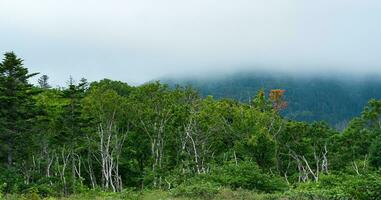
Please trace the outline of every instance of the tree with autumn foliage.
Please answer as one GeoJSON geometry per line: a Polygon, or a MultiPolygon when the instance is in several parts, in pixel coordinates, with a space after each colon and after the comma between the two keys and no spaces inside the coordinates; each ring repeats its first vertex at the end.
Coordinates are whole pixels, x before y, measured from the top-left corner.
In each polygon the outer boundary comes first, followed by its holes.
{"type": "Polygon", "coordinates": [[[277,112],[279,112],[287,107],[287,103],[285,99],[285,95],[284,95],[286,91],[283,89],[272,89],[269,94],[269,98],[273,105],[274,110],[277,112]]]}

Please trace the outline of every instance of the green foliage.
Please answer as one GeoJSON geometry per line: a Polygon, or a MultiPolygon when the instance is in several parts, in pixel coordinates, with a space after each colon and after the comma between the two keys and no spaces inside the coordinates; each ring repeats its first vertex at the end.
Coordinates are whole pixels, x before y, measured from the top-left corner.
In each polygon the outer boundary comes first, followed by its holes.
{"type": "Polygon", "coordinates": [[[257,193],[249,190],[245,190],[241,189],[233,190],[229,188],[223,188],[219,190],[219,191],[214,197],[213,199],[218,200],[230,200],[234,199],[245,200],[275,200],[282,199],[282,198],[281,194],[273,194],[257,193]]]}
{"type": "Polygon", "coordinates": [[[32,96],[37,92],[27,80],[37,74],[29,74],[28,70],[23,65],[23,60],[17,57],[13,52],[3,54],[5,58],[0,64],[0,131],[1,149],[6,150],[0,156],[1,163],[6,163],[10,168],[15,164],[13,159],[17,156],[24,156],[22,155],[17,155],[18,151],[16,149],[26,147],[19,145],[21,141],[28,138],[27,130],[33,127],[33,118],[36,113],[35,103],[32,96]]]}
{"type": "Polygon", "coordinates": [[[267,99],[266,98],[265,92],[263,88],[259,90],[254,98],[251,103],[254,107],[256,109],[257,109],[262,112],[270,111],[272,110],[272,106],[270,101],[267,99]]]}
{"type": "Polygon", "coordinates": [[[324,199],[365,199],[378,199],[381,194],[381,177],[377,174],[370,174],[358,176],[351,175],[345,174],[337,174],[335,175],[328,175],[322,176],[318,184],[314,183],[308,183],[299,185],[294,189],[288,192],[287,191],[287,195],[292,196],[306,197],[308,199],[313,199],[317,198],[324,199]]]}
{"type": "Polygon", "coordinates": [[[174,197],[175,196],[195,197],[196,197],[208,199],[212,198],[215,194],[217,194],[220,188],[216,183],[211,182],[207,181],[201,181],[192,181],[188,183],[180,185],[173,190],[174,197]]]}
{"type": "Polygon", "coordinates": [[[13,168],[1,168],[0,179],[0,183],[1,193],[11,193],[20,192],[25,185],[23,181],[23,178],[20,173],[16,168],[12,167],[13,168]]]}
{"type": "Polygon", "coordinates": [[[29,74],[22,61],[12,53],[7,53],[0,66],[0,192],[9,198],[37,199],[51,196],[76,199],[151,199],[165,198],[194,199],[348,199],[377,199],[380,195],[381,187],[379,170],[381,165],[381,100],[371,100],[361,115],[351,120],[344,132],[338,132],[324,122],[307,123],[283,118],[279,112],[285,106],[282,89],[274,90],[268,99],[265,90],[260,90],[250,103],[244,103],[230,99],[202,98],[191,88],[171,88],[159,82],[149,83],[134,87],[120,81],[104,80],[88,84],[84,78],[78,84],[71,78],[66,88],[50,88],[47,75],[39,79],[40,88],[34,87],[27,80],[35,74],[29,74]]]}
{"type": "Polygon", "coordinates": [[[381,136],[379,136],[375,138],[371,145],[370,150],[369,163],[374,167],[379,169],[380,167],[381,169],[381,136]]]}
{"type": "Polygon", "coordinates": [[[233,189],[241,188],[259,191],[269,193],[277,191],[282,191],[287,189],[287,185],[284,180],[279,177],[270,175],[263,173],[254,162],[241,162],[237,164],[233,163],[228,163],[219,167],[212,169],[211,173],[205,175],[205,178],[222,186],[229,187],[233,189]]]}
{"type": "Polygon", "coordinates": [[[341,130],[345,128],[346,124],[354,117],[360,114],[363,108],[371,98],[381,98],[381,83],[379,79],[371,78],[360,81],[350,80],[339,80],[334,77],[308,77],[269,73],[254,71],[246,71],[218,78],[208,79],[202,79],[195,77],[186,79],[173,77],[164,81],[172,86],[178,84],[183,86],[190,85],[198,91],[204,97],[211,95],[217,99],[228,98],[239,100],[241,102],[250,102],[259,91],[264,90],[267,94],[272,89],[281,88],[286,90],[285,99],[288,103],[287,108],[282,113],[285,117],[293,120],[310,122],[317,121],[325,121],[331,125],[341,130]]]}
{"type": "Polygon", "coordinates": [[[239,188],[252,190],[260,192],[271,193],[279,191],[285,191],[288,187],[284,180],[279,177],[269,175],[262,172],[255,163],[251,162],[241,162],[237,164],[233,163],[226,163],[220,167],[216,167],[212,168],[210,173],[198,175],[186,181],[179,186],[174,189],[175,194],[186,194],[186,196],[205,196],[206,194],[213,195],[217,193],[220,188],[226,187],[234,189],[239,189],[239,188]]]}
{"type": "Polygon", "coordinates": [[[263,130],[258,133],[253,135],[249,140],[249,144],[253,146],[253,150],[254,156],[258,165],[262,168],[264,169],[268,169],[274,166],[275,160],[275,155],[276,143],[272,137],[268,133],[263,130]]]}
{"type": "Polygon", "coordinates": [[[368,121],[368,123],[367,125],[372,128],[381,128],[380,120],[381,118],[381,100],[380,100],[373,99],[369,101],[367,106],[365,107],[363,112],[362,114],[362,118],[368,121]]]}

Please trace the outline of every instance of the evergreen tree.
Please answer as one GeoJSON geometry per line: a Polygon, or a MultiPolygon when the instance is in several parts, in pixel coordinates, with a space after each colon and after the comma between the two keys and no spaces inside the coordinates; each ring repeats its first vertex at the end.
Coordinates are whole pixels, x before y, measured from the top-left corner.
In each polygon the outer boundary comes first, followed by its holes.
{"type": "Polygon", "coordinates": [[[63,107],[64,111],[62,116],[62,120],[61,120],[63,124],[62,133],[60,136],[61,142],[65,143],[65,142],[69,143],[73,145],[78,142],[83,132],[82,130],[83,124],[83,120],[81,116],[82,114],[81,112],[82,108],[81,101],[85,94],[86,86],[87,88],[87,83],[86,79],[82,79],[80,83],[77,86],[71,76],[68,82],[69,84],[67,89],[63,91],[63,98],[67,99],[67,105],[63,107]]]}
{"type": "Polygon", "coordinates": [[[18,139],[23,140],[25,139],[20,136],[27,133],[31,125],[32,119],[34,115],[33,111],[34,103],[32,97],[34,94],[34,90],[32,85],[28,83],[28,79],[38,74],[37,73],[29,74],[27,69],[23,65],[23,60],[17,57],[13,52],[3,54],[5,57],[0,64],[0,131],[0,135],[2,147],[2,151],[6,151],[1,155],[8,155],[5,159],[8,166],[11,166],[13,162],[16,149],[16,144],[18,139]]]}
{"type": "Polygon", "coordinates": [[[47,75],[43,75],[38,79],[38,83],[41,88],[46,89],[51,88],[51,87],[48,82],[49,78],[47,75]]]}

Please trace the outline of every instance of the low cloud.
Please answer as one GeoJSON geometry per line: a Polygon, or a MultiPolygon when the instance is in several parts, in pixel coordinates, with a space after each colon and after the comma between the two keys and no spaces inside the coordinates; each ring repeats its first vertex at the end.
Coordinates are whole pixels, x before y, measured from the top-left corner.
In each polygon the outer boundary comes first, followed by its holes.
{"type": "Polygon", "coordinates": [[[79,78],[83,76],[91,80],[106,78],[118,79],[132,83],[140,83],[170,74],[177,74],[225,72],[244,70],[274,70],[293,73],[326,73],[381,74],[381,29],[378,24],[381,17],[381,2],[369,0],[306,1],[294,0],[287,1],[277,0],[194,0],[190,1],[176,0],[64,0],[1,0],[0,5],[0,52],[14,51],[25,60],[25,64],[33,71],[37,71],[49,75],[55,84],[64,84],[69,75],[79,78]]]}

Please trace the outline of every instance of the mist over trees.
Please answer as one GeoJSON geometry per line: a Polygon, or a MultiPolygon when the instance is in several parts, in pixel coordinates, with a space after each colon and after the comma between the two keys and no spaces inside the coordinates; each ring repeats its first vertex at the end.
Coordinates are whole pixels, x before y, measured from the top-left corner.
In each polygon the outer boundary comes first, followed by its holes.
{"type": "Polygon", "coordinates": [[[159,82],[148,83],[140,86],[131,86],[123,82],[106,79],[90,83],[83,79],[76,81],[71,78],[65,88],[51,88],[47,75],[42,75],[38,80],[38,86],[30,85],[29,79],[38,74],[29,72],[21,59],[11,52],[5,54],[0,66],[0,179],[1,194],[32,194],[40,196],[65,196],[92,191],[110,192],[114,194],[128,194],[129,189],[136,191],[166,191],[177,197],[204,198],[208,199],[215,198],[225,187],[235,191],[246,190],[274,198],[369,199],[378,199],[381,195],[381,177],[379,171],[381,164],[381,100],[373,99],[366,105],[361,114],[351,119],[347,127],[341,133],[325,122],[315,122],[309,123],[285,118],[280,114],[286,111],[291,102],[286,99],[288,88],[273,88],[267,91],[259,90],[249,101],[243,102],[231,99],[216,99],[211,96],[203,97],[191,87],[170,87],[159,82]]]}
{"type": "Polygon", "coordinates": [[[293,75],[286,73],[278,73],[275,71],[246,71],[245,73],[241,72],[233,73],[228,75],[206,76],[199,78],[194,76],[178,78],[174,77],[169,77],[163,78],[163,82],[173,86],[177,85],[185,86],[190,85],[200,93],[204,97],[210,94],[217,99],[226,98],[232,98],[245,103],[249,102],[258,91],[263,88],[268,92],[272,89],[279,88],[286,90],[285,98],[288,103],[287,109],[282,112],[283,116],[289,119],[308,122],[319,121],[325,121],[337,129],[342,130],[346,127],[349,121],[360,114],[364,107],[371,98],[381,98],[381,82],[377,76],[364,77],[346,74],[332,75],[325,75],[297,74],[293,75]]]}

